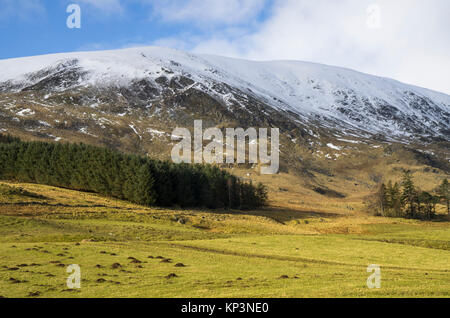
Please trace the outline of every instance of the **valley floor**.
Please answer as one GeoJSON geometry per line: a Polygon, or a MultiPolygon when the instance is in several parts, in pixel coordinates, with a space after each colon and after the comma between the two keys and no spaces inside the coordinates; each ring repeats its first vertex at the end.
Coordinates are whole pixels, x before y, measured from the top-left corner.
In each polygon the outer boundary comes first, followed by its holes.
{"type": "Polygon", "coordinates": [[[448,221],[428,222],[374,217],[358,212],[340,213],[307,211],[290,207],[273,207],[259,211],[212,211],[145,208],[114,199],[41,185],[1,182],[2,186],[23,191],[5,191],[0,196],[0,296],[7,297],[325,297],[450,297],[450,227],[448,221]],[[81,269],[81,289],[68,289],[66,281],[70,274],[66,272],[69,264],[78,264],[81,269]],[[366,283],[369,275],[367,268],[371,263],[381,266],[381,289],[369,289],[366,283]]]}

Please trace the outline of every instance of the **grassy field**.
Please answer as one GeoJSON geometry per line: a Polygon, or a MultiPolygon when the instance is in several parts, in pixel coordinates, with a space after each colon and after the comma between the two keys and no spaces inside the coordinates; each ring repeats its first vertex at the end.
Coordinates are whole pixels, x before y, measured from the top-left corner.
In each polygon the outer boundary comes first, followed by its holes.
{"type": "MultiPolygon", "coordinates": [[[[277,195],[272,195],[272,207],[259,211],[212,211],[145,208],[124,202],[91,194],[39,185],[0,182],[0,296],[5,297],[450,297],[450,225],[443,217],[438,223],[375,217],[362,212],[359,199],[353,198],[320,201],[320,196],[309,195],[317,208],[313,209],[302,197],[283,190],[277,195]],[[70,264],[78,264],[81,269],[81,289],[68,289],[66,283],[69,274],[65,271],[70,264]],[[369,289],[365,283],[369,275],[367,268],[371,263],[381,266],[381,289],[369,289]]],[[[292,182],[285,187],[294,187],[292,182]]]]}

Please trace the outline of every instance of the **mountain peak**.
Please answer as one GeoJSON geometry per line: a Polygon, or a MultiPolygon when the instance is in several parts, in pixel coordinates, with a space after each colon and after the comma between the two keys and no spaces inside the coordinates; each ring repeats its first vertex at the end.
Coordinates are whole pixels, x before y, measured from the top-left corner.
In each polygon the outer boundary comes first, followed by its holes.
{"type": "MultiPolygon", "coordinates": [[[[253,99],[277,111],[295,114],[300,121],[317,122],[324,127],[357,130],[372,134],[382,134],[397,138],[417,136],[442,137],[449,140],[450,120],[450,96],[385,78],[374,76],[343,68],[298,61],[253,61],[210,55],[200,55],[161,47],[141,47],[109,51],[64,53],[4,60],[0,60],[0,92],[14,92],[40,90],[48,93],[69,91],[82,88],[94,88],[116,92],[144,81],[150,90],[160,91],[174,79],[191,83],[181,88],[189,87],[207,94],[227,107],[233,101],[246,108],[246,101],[253,99]]],[[[141,98],[148,99],[149,95],[144,94],[141,98]]]]}

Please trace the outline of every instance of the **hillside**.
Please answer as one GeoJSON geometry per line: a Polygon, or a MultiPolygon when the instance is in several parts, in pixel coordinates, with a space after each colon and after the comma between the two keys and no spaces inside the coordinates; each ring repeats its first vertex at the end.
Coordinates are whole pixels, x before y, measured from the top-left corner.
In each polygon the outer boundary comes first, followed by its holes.
{"type": "Polygon", "coordinates": [[[353,211],[338,213],[333,205],[323,205],[321,213],[299,207],[281,208],[285,200],[276,195],[271,199],[275,208],[242,212],[234,211],[183,210],[148,208],[92,194],[40,185],[0,182],[0,297],[264,297],[449,297],[449,238],[448,223],[379,218],[353,211]],[[368,289],[366,285],[368,264],[379,264],[382,271],[382,289],[368,289]],[[68,289],[66,284],[68,264],[78,264],[81,269],[81,290],[68,289]]]}
{"type": "Polygon", "coordinates": [[[82,144],[31,142],[24,142],[17,138],[0,135],[0,179],[27,182],[31,182],[62,187],[70,189],[93,192],[147,206],[177,206],[181,207],[238,208],[260,207],[264,205],[267,196],[265,188],[262,184],[255,186],[249,182],[244,182],[223,170],[211,165],[201,165],[175,164],[169,161],[159,161],[136,155],[127,155],[104,148],[90,146],[82,144]]]}
{"type": "MultiPolygon", "coordinates": [[[[82,142],[161,159],[169,159],[173,145],[172,132],[175,127],[193,128],[194,119],[202,119],[205,127],[280,127],[280,171],[298,176],[304,187],[310,190],[321,188],[327,193],[338,192],[345,195],[354,188],[361,193],[377,185],[380,181],[406,167],[412,167],[427,180],[445,178],[450,172],[449,113],[450,97],[447,95],[342,68],[295,61],[254,62],[214,56],[196,55],[180,51],[154,47],[111,51],[66,53],[0,61],[0,131],[31,140],[82,142]]],[[[257,167],[241,164],[242,169],[254,176],[259,174],[257,167]]]]}
{"type": "Polygon", "coordinates": [[[151,115],[161,97],[172,97],[181,101],[191,93],[205,94],[219,102],[224,111],[234,112],[239,108],[248,113],[252,113],[251,107],[268,108],[289,118],[293,125],[296,120],[303,123],[314,120],[326,128],[340,128],[344,136],[355,130],[373,134],[382,133],[392,138],[412,136],[431,137],[441,137],[448,140],[450,96],[420,88],[407,85],[389,79],[372,76],[341,68],[295,61],[254,62],[215,56],[197,55],[163,48],[149,47],[113,51],[60,54],[0,61],[2,72],[0,79],[2,92],[39,92],[50,105],[55,104],[63,92],[78,93],[79,100],[69,97],[77,105],[97,108],[109,100],[102,98],[109,94],[109,99],[122,100],[129,111],[138,106],[144,107],[151,115]],[[90,93],[82,97],[79,92],[90,93]],[[256,105],[250,105],[254,99],[256,105]]]}

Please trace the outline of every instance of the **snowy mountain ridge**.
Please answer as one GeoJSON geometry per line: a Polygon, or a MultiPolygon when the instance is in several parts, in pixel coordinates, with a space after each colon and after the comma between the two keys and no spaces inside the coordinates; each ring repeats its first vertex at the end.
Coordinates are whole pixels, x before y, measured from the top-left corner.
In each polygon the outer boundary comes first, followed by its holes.
{"type": "MultiPolygon", "coordinates": [[[[110,51],[66,53],[4,60],[0,60],[0,93],[27,91],[62,92],[82,88],[94,88],[116,91],[144,81],[145,88],[158,90],[175,79],[184,83],[180,89],[194,89],[204,92],[227,106],[234,102],[246,108],[244,101],[252,98],[276,110],[296,114],[300,122],[316,122],[325,127],[355,130],[371,134],[382,134],[390,138],[419,137],[438,137],[450,141],[450,96],[445,94],[406,84],[390,79],[373,76],[342,68],[311,63],[292,61],[278,61],[258,62],[208,55],[198,55],[175,50],[155,47],[145,47],[110,51]]],[[[148,95],[142,95],[141,99],[150,99],[148,95]]]]}

